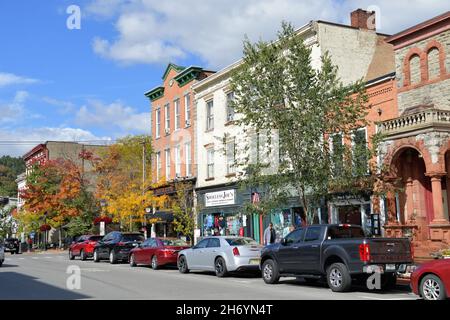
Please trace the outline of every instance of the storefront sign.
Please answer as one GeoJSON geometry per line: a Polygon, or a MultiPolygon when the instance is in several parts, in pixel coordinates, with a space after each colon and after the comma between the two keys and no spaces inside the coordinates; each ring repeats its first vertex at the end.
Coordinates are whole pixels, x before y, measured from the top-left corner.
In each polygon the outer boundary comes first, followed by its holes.
{"type": "Polygon", "coordinates": [[[231,205],[235,204],[235,189],[230,189],[232,190],[226,190],[218,192],[206,193],[205,196],[205,205],[206,207],[210,207],[224,205],[231,205]]]}

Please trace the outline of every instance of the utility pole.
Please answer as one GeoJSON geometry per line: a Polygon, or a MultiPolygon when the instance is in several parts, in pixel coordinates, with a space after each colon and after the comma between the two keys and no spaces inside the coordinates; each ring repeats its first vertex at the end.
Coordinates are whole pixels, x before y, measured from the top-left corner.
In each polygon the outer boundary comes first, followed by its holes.
{"type": "MultiPolygon", "coordinates": [[[[145,142],[145,137],[142,143],[142,194],[144,198],[145,192],[145,179],[146,175],[145,156],[146,151],[145,142]]],[[[147,230],[146,215],[144,215],[143,225],[145,232],[144,230],[144,235],[147,240],[147,230]]]]}

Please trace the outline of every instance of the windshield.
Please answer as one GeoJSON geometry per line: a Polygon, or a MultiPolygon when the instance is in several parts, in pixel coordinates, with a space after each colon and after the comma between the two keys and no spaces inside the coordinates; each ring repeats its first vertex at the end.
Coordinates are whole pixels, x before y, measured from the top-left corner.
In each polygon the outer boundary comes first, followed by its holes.
{"type": "Polygon", "coordinates": [[[231,246],[235,246],[250,245],[258,245],[258,243],[254,240],[251,238],[225,238],[226,242],[231,246]]]}
{"type": "Polygon", "coordinates": [[[90,239],[88,240],[93,241],[99,241],[104,237],[102,236],[92,236],[88,238],[90,239]]]}
{"type": "Polygon", "coordinates": [[[143,241],[145,240],[143,235],[139,234],[124,234],[123,237],[123,241],[127,242],[138,241],[143,241]]]}
{"type": "Polygon", "coordinates": [[[162,242],[164,246],[188,246],[188,245],[184,240],[178,239],[161,239],[161,243],[162,242]]]}
{"type": "Polygon", "coordinates": [[[332,239],[353,238],[364,238],[365,236],[364,232],[361,227],[354,226],[350,227],[338,226],[334,226],[329,228],[328,233],[328,237],[326,237],[330,240],[332,239]]]}

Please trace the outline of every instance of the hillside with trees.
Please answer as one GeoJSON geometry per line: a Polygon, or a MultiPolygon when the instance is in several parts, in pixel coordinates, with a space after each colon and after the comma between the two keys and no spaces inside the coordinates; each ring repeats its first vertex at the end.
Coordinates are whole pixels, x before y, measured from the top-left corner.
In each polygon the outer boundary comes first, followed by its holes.
{"type": "Polygon", "coordinates": [[[17,178],[17,176],[25,171],[25,164],[22,158],[16,158],[8,156],[0,157],[0,196],[4,196],[15,197],[17,196],[17,185],[15,181],[17,178]]]}

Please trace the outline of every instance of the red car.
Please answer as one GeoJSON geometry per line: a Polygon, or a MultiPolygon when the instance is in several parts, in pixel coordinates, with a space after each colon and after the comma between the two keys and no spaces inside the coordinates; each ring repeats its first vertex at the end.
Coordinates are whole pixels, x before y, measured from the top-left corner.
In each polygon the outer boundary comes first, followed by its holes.
{"type": "Polygon", "coordinates": [[[78,238],[69,248],[69,259],[72,260],[77,256],[80,256],[81,260],[85,260],[93,256],[94,248],[98,241],[102,239],[104,236],[92,235],[83,235],[78,238]]]}
{"type": "Polygon", "coordinates": [[[411,287],[413,292],[426,300],[443,300],[450,297],[450,259],[439,259],[419,266],[411,275],[411,287]]]}
{"type": "Polygon", "coordinates": [[[182,250],[190,247],[185,241],[173,238],[149,238],[137,247],[131,250],[129,260],[131,268],[137,266],[138,264],[149,265],[155,270],[165,265],[176,265],[178,252],[182,250]]]}

